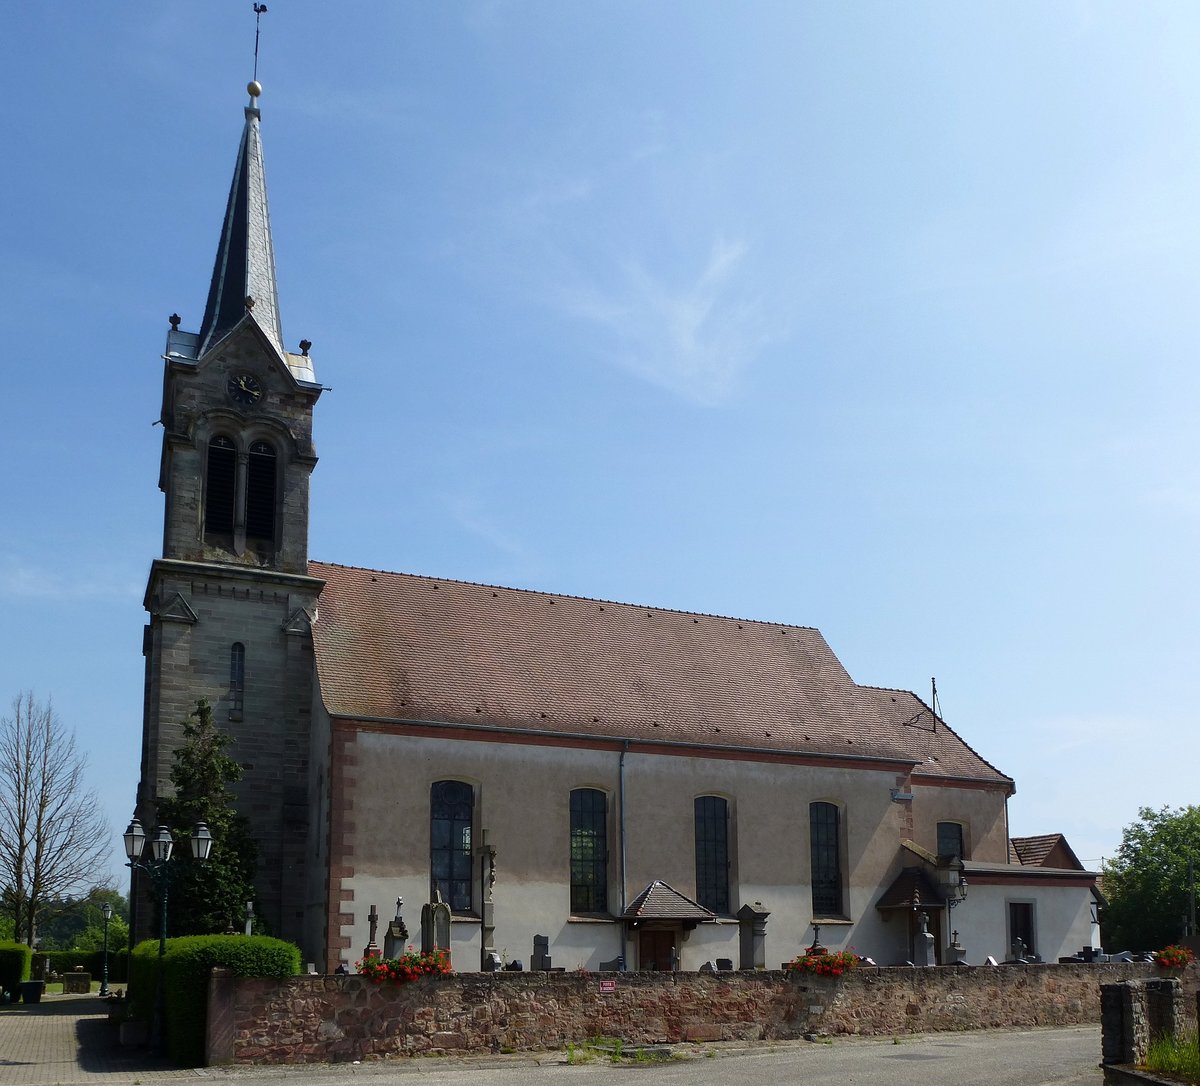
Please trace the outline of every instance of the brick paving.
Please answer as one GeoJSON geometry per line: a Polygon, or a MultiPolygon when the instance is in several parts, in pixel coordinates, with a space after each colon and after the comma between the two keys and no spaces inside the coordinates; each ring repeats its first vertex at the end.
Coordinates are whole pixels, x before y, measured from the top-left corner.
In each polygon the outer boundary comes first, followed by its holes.
{"type": "Polygon", "coordinates": [[[44,995],[41,1003],[0,1007],[0,1086],[28,1086],[82,1084],[104,1081],[114,1086],[137,1082],[144,1084],[195,1079],[198,1071],[178,1068],[144,1049],[119,1046],[116,1029],[108,1020],[106,1006],[94,995],[44,995]]]}

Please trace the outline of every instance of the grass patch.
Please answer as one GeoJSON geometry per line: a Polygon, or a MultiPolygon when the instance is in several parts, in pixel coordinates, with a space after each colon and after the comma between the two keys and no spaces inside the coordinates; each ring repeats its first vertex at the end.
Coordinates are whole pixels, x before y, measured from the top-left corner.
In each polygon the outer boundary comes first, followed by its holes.
{"type": "Polygon", "coordinates": [[[615,1064],[645,1064],[661,1062],[675,1058],[670,1051],[661,1047],[629,1047],[619,1038],[598,1036],[577,1044],[571,1043],[566,1044],[566,1063],[571,1064],[581,1064],[588,1063],[595,1059],[603,1059],[615,1064]]]}
{"type": "Polygon", "coordinates": [[[1200,1042],[1194,1033],[1174,1035],[1164,1035],[1153,1040],[1148,1048],[1144,1065],[1148,1070],[1181,1077],[1193,1082],[1200,1079],[1200,1042]]]}

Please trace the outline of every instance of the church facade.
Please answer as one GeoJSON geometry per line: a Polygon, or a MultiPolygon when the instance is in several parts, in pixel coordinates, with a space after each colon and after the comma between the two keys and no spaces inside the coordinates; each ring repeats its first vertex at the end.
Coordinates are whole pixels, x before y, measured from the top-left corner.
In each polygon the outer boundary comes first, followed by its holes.
{"type": "Polygon", "coordinates": [[[815,629],[319,563],[308,558],[309,477],[316,464],[313,417],[322,390],[305,342],[289,353],[281,332],[260,134],[257,84],[253,83],[204,318],[194,334],[172,319],[164,361],[162,487],[166,497],[163,554],[152,565],[146,596],[146,682],[139,818],[153,826],[185,720],[200,696],[209,699],[246,772],[236,799],[260,842],[258,907],[273,932],[296,942],[319,971],[354,965],[371,939],[370,908],[390,918],[399,897],[414,937],[421,905],[435,895],[451,906],[454,965],[460,971],[531,959],[538,935],[555,967],[697,968],[705,962],[777,966],[814,942],[891,962],[1003,959],[1018,951],[1050,960],[1096,944],[1095,875],[1082,869],[1065,843],[1027,863],[1009,840],[1008,802],[1016,786],[910,692],[858,685],[815,629]]]}

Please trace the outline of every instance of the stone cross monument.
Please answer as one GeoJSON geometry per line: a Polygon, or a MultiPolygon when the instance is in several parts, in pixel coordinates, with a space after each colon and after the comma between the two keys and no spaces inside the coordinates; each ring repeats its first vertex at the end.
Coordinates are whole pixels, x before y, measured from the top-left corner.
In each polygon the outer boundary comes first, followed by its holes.
{"type": "Polygon", "coordinates": [[[367,958],[380,956],[381,952],[376,940],[378,921],[378,914],[376,906],[373,903],[370,907],[368,916],[369,926],[369,938],[368,945],[363,949],[362,958],[367,958]]]}

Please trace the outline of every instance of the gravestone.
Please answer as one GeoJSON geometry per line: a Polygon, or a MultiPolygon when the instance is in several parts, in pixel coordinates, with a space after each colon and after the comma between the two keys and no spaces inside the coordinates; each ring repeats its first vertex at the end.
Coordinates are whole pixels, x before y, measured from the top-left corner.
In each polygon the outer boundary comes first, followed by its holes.
{"type": "Polygon", "coordinates": [[[440,888],[435,887],[432,900],[422,907],[421,920],[421,953],[431,953],[439,949],[449,951],[451,947],[451,912],[449,906],[441,899],[440,888]]]}
{"type": "Polygon", "coordinates": [[[533,939],[533,952],[531,958],[531,971],[548,971],[552,969],[552,959],[548,952],[549,946],[549,940],[547,936],[535,935],[533,939]]]}
{"type": "Polygon", "coordinates": [[[384,954],[385,958],[395,958],[403,954],[407,945],[409,933],[402,916],[403,899],[399,896],[396,901],[396,910],[394,918],[389,924],[385,933],[384,954]]]}

